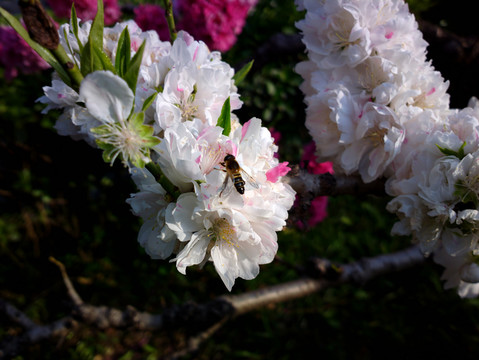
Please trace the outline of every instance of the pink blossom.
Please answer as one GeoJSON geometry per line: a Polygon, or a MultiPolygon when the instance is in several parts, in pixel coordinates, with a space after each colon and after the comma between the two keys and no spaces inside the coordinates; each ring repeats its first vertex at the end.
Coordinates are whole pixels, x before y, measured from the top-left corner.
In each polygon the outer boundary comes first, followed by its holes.
{"type": "Polygon", "coordinates": [[[50,67],[16,32],[14,29],[8,26],[0,26],[0,66],[5,68],[5,72],[4,75],[7,80],[11,80],[16,77],[19,73],[30,74],[46,69],[50,67]]]}
{"type": "Polygon", "coordinates": [[[157,32],[161,40],[166,41],[170,41],[170,36],[168,26],[165,15],[165,10],[161,6],[150,4],[144,4],[137,6],[134,10],[135,15],[134,20],[143,31],[154,30],[157,32]]]}
{"type": "MultiPolygon", "coordinates": [[[[47,2],[52,9],[55,15],[60,18],[70,18],[72,3],[74,3],[77,17],[83,21],[94,19],[97,11],[97,0],[48,0],[47,2]]],[[[103,0],[104,8],[104,21],[106,25],[111,25],[118,21],[121,15],[121,10],[118,4],[117,0],[103,0]]]]}
{"type": "Polygon", "coordinates": [[[178,0],[175,4],[175,10],[177,10],[178,28],[187,31],[197,39],[205,42],[211,50],[227,51],[233,46],[237,39],[237,35],[240,34],[245,24],[245,20],[251,8],[256,4],[256,0],[178,0]]]}
{"type": "Polygon", "coordinates": [[[274,139],[274,143],[277,145],[278,145],[282,135],[281,135],[280,131],[277,130],[273,128],[268,129],[270,130],[271,135],[274,139]]]}
{"type": "MultiPolygon", "coordinates": [[[[300,162],[302,167],[306,169],[309,173],[316,174],[333,173],[332,162],[328,162],[318,163],[316,159],[316,147],[314,141],[304,146],[303,155],[300,162]]],[[[312,200],[310,207],[310,217],[301,221],[298,221],[297,226],[302,229],[314,227],[315,225],[324,220],[327,216],[328,196],[319,196],[312,200]]],[[[296,202],[295,205],[299,205],[296,202]]]]}
{"type": "Polygon", "coordinates": [[[326,196],[317,196],[311,203],[310,211],[311,215],[308,221],[308,225],[309,227],[313,227],[320,222],[322,222],[327,216],[328,197],[326,196]]]}
{"type": "Polygon", "coordinates": [[[316,153],[316,147],[314,141],[313,141],[308,144],[304,146],[304,151],[301,160],[302,167],[307,169],[309,173],[316,174],[333,173],[333,166],[332,162],[326,162],[318,163],[315,153],[316,153]]]}

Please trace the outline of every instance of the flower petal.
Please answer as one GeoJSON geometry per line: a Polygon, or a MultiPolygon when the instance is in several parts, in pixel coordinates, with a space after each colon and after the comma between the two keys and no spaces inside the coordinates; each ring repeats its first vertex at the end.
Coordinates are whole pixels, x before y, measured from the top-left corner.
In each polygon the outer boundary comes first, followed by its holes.
{"type": "Polygon", "coordinates": [[[123,79],[108,71],[96,71],[86,76],[82,82],[80,88],[80,101],[83,101],[91,115],[103,122],[116,122],[126,120],[131,111],[134,99],[134,94],[123,79]]]}

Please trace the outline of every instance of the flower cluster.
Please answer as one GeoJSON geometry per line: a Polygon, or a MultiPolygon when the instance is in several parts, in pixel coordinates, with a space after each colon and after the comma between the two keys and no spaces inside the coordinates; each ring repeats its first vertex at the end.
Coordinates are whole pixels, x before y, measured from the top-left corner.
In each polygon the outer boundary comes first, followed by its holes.
{"type": "MultiPolygon", "coordinates": [[[[76,91],[54,74],[52,84],[44,88],[45,95],[39,100],[47,105],[44,111],[61,108],[62,113],[56,124],[59,133],[81,139],[104,150],[105,161],[113,162],[120,158],[129,169],[139,191],[127,200],[135,214],[144,220],[138,236],[139,243],[154,260],[172,258],[180,272],[185,274],[187,266],[204,264],[211,261],[227,288],[231,290],[236,278],[251,279],[259,274],[259,265],[272,262],[277,250],[277,232],[285,226],[289,208],[293,205],[295,192],[280,179],[290,170],[274,156],[277,150],[273,137],[256,117],[242,125],[232,112],[242,106],[233,77],[235,71],[222,60],[219,52],[211,52],[203,42],[196,41],[187,33],[181,30],[173,44],[161,41],[155,31],[143,31],[131,20],[103,30],[102,53],[114,65],[105,65],[106,69],[89,72],[76,91]],[[135,70],[138,76],[132,84],[129,75],[135,70]]],[[[95,23],[89,21],[77,26],[66,24],[60,27],[60,43],[85,74],[85,45],[92,40],[95,23]]]]}
{"type": "Polygon", "coordinates": [[[433,258],[445,267],[446,287],[458,287],[459,295],[470,297],[479,295],[479,248],[478,244],[479,216],[478,158],[479,152],[479,108],[474,104],[460,111],[449,109],[448,84],[426,59],[426,44],[414,18],[403,0],[362,1],[358,0],[327,0],[322,2],[297,0],[298,8],[306,10],[306,17],[296,25],[303,33],[303,40],[308,52],[308,60],[297,65],[297,72],[305,78],[302,87],[307,105],[306,124],[317,146],[319,159],[333,161],[336,172],[348,174],[358,173],[366,183],[383,177],[387,179],[386,192],[395,198],[387,205],[388,210],[397,214],[400,220],[392,229],[392,234],[411,235],[426,255],[433,254],[433,258]]]}
{"type": "Polygon", "coordinates": [[[151,4],[140,4],[134,8],[134,20],[142,30],[146,31],[149,30],[155,30],[158,34],[161,39],[166,40],[170,40],[169,30],[165,15],[165,9],[159,5],[151,4]]]}
{"type": "MultiPolygon", "coordinates": [[[[97,0],[47,0],[48,5],[50,6],[57,17],[65,19],[70,17],[70,13],[73,3],[74,5],[78,16],[84,20],[92,20],[95,16],[97,12],[97,0]]],[[[118,21],[121,15],[121,10],[117,0],[103,0],[104,5],[104,18],[105,24],[110,25],[118,21]]]]}
{"type": "Polygon", "coordinates": [[[249,12],[256,4],[258,0],[181,0],[175,2],[175,8],[178,19],[178,28],[182,29],[190,33],[196,38],[202,39],[210,48],[221,51],[226,51],[230,49],[236,41],[237,35],[240,34],[244,26],[246,18],[249,12]]]}
{"type": "Polygon", "coordinates": [[[13,28],[5,26],[0,26],[0,66],[5,68],[5,77],[8,81],[18,76],[19,73],[30,74],[46,69],[50,67],[40,56],[31,49],[28,45],[16,32],[13,28]]]}

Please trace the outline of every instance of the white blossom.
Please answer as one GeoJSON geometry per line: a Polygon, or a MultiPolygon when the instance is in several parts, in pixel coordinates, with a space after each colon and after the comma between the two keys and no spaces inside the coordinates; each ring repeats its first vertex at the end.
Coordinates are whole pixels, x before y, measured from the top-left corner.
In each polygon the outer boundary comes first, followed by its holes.
{"type": "Polygon", "coordinates": [[[259,272],[259,265],[271,262],[277,250],[277,238],[276,231],[280,231],[285,224],[289,209],[294,201],[294,191],[287,185],[269,175],[279,164],[274,155],[276,147],[268,130],[262,127],[259,119],[252,119],[243,126],[238,128],[228,136],[223,135],[218,127],[206,127],[199,121],[180,123],[165,131],[165,139],[158,147],[160,165],[173,183],[179,184],[183,192],[178,198],[174,208],[166,213],[166,223],[184,245],[174,259],[180,272],[185,273],[188,266],[202,265],[211,260],[227,288],[231,290],[236,278],[253,279],[259,272]],[[237,192],[221,164],[227,154],[234,155],[244,172],[242,176],[247,181],[253,181],[259,185],[257,187],[246,185],[244,195],[237,192]],[[219,193],[226,178],[230,192],[219,193]]]}
{"type": "Polygon", "coordinates": [[[140,191],[132,195],[126,202],[131,206],[133,214],[142,218],[143,222],[138,235],[138,241],[152,259],[165,259],[171,256],[178,242],[175,235],[165,223],[165,216],[166,212],[171,211],[174,204],[167,201],[168,194],[164,189],[151,174],[147,169],[142,170],[136,169],[132,171],[132,178],[140,191]]]}

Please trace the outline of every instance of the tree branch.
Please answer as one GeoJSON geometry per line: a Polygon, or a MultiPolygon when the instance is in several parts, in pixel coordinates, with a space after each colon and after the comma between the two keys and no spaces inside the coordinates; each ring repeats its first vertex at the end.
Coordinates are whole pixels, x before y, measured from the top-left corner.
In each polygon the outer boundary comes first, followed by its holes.
{"type": "Polygon", "coordinates": [[[379,179],[370,183],[364,183],[359,176],[333,175],[328,173],[319,175],[310,174],[305,169],[300,169],[298,165],[293,165],[291,170],[286,177],[286,180],[300,196],[308,196],[312,197],[321,196],[352,195],[361,195],[368,194],[385,195],[384,185],[385,183],[384,179],[379,179]]]}
{"type": "Polygon", "coordinates": [[[47,325],[38,325],[22,312],[14,306],[6,301],[0,298],[0,314],[3,314],[12,321],[18,324],[26,330],[21,336],[7,336],[0,344],[0,358],[7,358],[15,356],[20,353],[21,349],[25,346],[39,342],[39,341],[56,337],[65,336],[69,330],[76,325],[74,321],[71,317],[65,317],[47,325]]]}
{"type": "MultiPolygon", "coordinates": [[[[138,311],[130,306],[124,311],[104,306],[95,306],[83,303],[78,304],[74,302],[74,314],[82,321],[96,326],[102,329],[109,327],[143,330],[187,329],[190,334],[194,334],[184,349],[172,356],[174,358],[197,350],[201,343],[210,337],[229,319],[268,305],[301,298],[329,287],[351,282],[362,283],[369,281],[381,275],[409,268],[423,263],[426,259],[416,245],[394,253],[365,258],[349,264],[337,265],[326,259],[314,258],[306,268],[310,277],[306,277],[292,281],[237,295],[225,295],[204,304],[189,303],[163,310],[163,314],[152,314],[138,311]]],[[[0,298],[0,313],[4,314],[12,321],[20,325],[28,331],[12,340],[8,339],[1,344],[0,356],[17,354],[22,347],[46,339],[62,335],[75,324],[72,317],[63,318],[48,325],[37,325],[23,313],[7,302],[0,298]]],[[[75,292],[66,272],[62,270],[62,276],[67,285],[69,295],[75,292]]]]}

